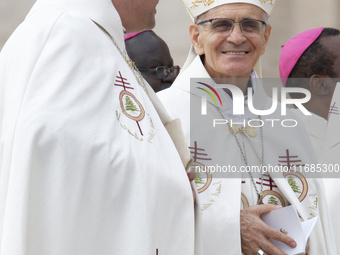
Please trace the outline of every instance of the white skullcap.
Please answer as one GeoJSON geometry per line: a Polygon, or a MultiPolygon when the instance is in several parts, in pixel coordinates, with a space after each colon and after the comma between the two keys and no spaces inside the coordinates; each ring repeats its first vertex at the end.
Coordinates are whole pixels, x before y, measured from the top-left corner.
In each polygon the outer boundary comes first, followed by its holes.
{"type": "Polygon", "coordinates": [[[188,12],[193,19],[206,12],[211,9],[221,5],[235,3],[245,3],[254,5],[259,7],[262,9],[270,16],[276,1],[277,0],[182,0],[184,3],[188,12]]]}

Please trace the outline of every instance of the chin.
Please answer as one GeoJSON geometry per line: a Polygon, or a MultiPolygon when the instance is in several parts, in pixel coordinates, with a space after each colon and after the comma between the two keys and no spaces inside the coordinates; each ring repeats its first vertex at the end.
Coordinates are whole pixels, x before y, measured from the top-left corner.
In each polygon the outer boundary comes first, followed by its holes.
{"type": "Polygon", "coordinates": [[[156,24],[155,16],[153,14],[152,17],[150,17],[146,23],[146,27],[145,30],[150,30],[154,28],[156,24]]]}
{"type": "Polygon", "coordinates": [[[226,67],[225,67],[222,72],[232,77],[249,78],[249,76],[252,70],[253,69],[248,66],[246,68],[245,66],[234,65],[226,67]]]}
{"type": "Polygon", "coordinates": [[[156,17],[152,16],[147,19],[144,20],[144,22],[141,22],[141,19],[137,24],[136,23],[134,28],[126,32],[131,33],[138,32],[146,30],[150,30],[154,28],[156,23],[155,18],[156,17]]]}

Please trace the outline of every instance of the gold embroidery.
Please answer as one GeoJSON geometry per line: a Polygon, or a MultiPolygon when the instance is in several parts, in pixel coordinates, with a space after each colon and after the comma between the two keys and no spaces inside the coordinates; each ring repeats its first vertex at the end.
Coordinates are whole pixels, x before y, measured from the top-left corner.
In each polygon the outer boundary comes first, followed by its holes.
{"type": "Polygon", "coordinates": [[[208,6],[214,2],[216,0],[196,0],[192,2],[192,6],[190,8],[198,7],[200,3],[201,4],[202,3],[206,6],[208,6]]]}
{"type": "Polygon", "coordinates": [[[151,127],[154,128],[154,126],[152,118],[151,119],[150,114],[147,114],[149,118],[151,127]]]}
{"type": "Polygon", "coordinates": [[[309,208],[314,210],[317,211],[318,211],[318,201],[319,203],[317,194],[311,194],[308,196],[312,197],[316,197],[315,198],[313,202],[313,205],[311,206],[309,206],[309,208]]]}
{"type": "Polygon", "coordinates": [[[209,208],[212,204],[213,203],[208,203],[210,204],[203,204],[201,211],[203,211],[209,208]]]}
{"type": "MultiPolygon", "coordinates": [[[[219,196],[221,192],[221,188],[223,188],[221,186],[223,185],[219,184],[218,188],[217,188],[215,193],[211,193],[212,195],[219,196]]],[[[219,183],[217,183],[212,184],[215,185],[219,183]]]]}
{"type": "Polygon", "coordinates": [[[149,138],[146,140],[150,143],[152,143],[152,139],[155,137],[155,133],[154,132],[150,132],[149,134],[149,138]]]}
{"type": "Polygon", "coordinates": [[[116,112],[116,116],[118,121],[120,120],[120,112],[119,114],[117,110],[116,112]]]}
{"type": "MultiPolygon", "coordinates": [[[[116,109],[116,117],[121,127],[125,130],[132,136],[136,139],[140,141],[144,141],[144,139],[143,138],[138,136],[136,132],[130,130],[126,125],[122,124],[120,120],[121,118],[121,113],[119,113],[116,109]]],[[[151,140],[154,138],[155,134],[152,130],[152,134],[150,131],[150,137],[146,140],[151,143],[153,142],[151,140]]],[[[151,117],[150,118],[151,120],[151,117]]]]}
{"type": "Polygon", "coordinates": [[[261,0],[259,1],[263,4],[267,2],[269,2],[270,5],[274,5],[273,0],[261,0]]]}
{"type": "Polygon", "coordinates": [[[317,210],[318,206],[318,198],[317,196],[314,202],[314,208],[316,208],[317,210]]]}
{"type": "Polygon", "coordinates": [[[209,208],[215,201],[211,199],[210,202],[212,203],[209,203],[203,204],[201,211],[203,211],[209,208]]]}
{"type": "Polygon", "coordinates": [[[245,133],[246,133],[251,137],[256,137],[257,133],[255,128],[250,126],[248,126],[244,129],[245,133]]]}
{"type": "Polygon", "coordinates": [[[132,136],[138,140],[143,141],[143,138],[139,138],[137,134],[135,133],[134,133],[128,129],[127,128],[128,133],[132,136]]]}
{"type": "MultiPolygon", "coordinates": [[[[204,6],[208,6],[213,3],[214,3],[215,0],[194,0],[196,1],[192,1],[192,6],[189,8],[194,8],[200,6],[198,5],[204,3],[204,6]]],[[[274,6],[273,0],[258,0],[263,4],[264,4],[268,2],[270,5],[274,6]]]]}
{"type": "Polygon", "coordinates": [[[238,127],[238,125],[234,124],[230,127],[229,125],[228,128],[229,132],[237,134],[238,133],[240,133],[238,132],[249,134],[247,135],[253,138],[256,137],[257,133],[256,129],[255,128],[250,126],[246,126],[245,128],[243,127],[238,127]]]}
{"type": "Polygon", "coordinates": [[[315,217],[316,216],[312,213],[310,213],[310,215],[308,219],[311,219],[315,217]]]}

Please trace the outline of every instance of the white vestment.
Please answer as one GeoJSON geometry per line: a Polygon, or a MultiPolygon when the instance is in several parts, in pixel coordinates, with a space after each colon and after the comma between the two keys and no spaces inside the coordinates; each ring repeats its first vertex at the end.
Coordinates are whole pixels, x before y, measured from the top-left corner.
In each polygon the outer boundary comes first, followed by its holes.
{"type": "Polygon", "coordinates": [[[0,255],[111,255],[115,254],[154,255],[194,254],[194,206],[191,188],[180,157],[167,131],[144,89],[139,84],[133,72],[107,34],[100,29],[93,21],[103,27],[116,41],[121,50],[125,50],[122,25],[119,15],[110,0],[38,0],[26,19],[17,29],[4,47],[0,57],[0,255]]]}
{"type": "Polygon", "coordinates": [[[330,171],[340,170],[340,138],[339,134],[340,126],[340,113],[339,109],[340,99],[340,87],[338,83],[334,92],[329,112],[328,121],[327,131],[326,131],[324,148],[318,163],[326,165],[329,171],[328,176],[324,180],[329,211],[331,215],[335,240],[337,240],[337,251],[340,252],[340,218],[339,214],[340,206],[338,202],[340,199],[340,186],[339,171],[336,175],[337,178],[327,178],[332,175],[330,171]]]}
{"type": "Polygon", "coordinates": [[[322,153],[324,149],[324,144],[327,127],[327,120],[326,120],[320,116],[313,113],[310,113],[313,115],[305,115],[298,109],[291,109],[292,112],[297,115],[304,124],[311,141],[313,148],[318,159],[322,153]]]}
{"type": "MultiPolygon", "coordinates": [[[[339,157],[340,153],[339,146],[328,145],[329,149],[325,149],[325,145],[326,133],[328,137],[328,144],[333,143],[335,137],[333,131],[327,132],[328,124],[327,120],[311,112],[312,115],[304,115],[300,110],[296,109],[291,110],[302,120],[304,124],[310,139],[318,160],[318,164],[327,164],[324,168],[325,170],[329,170],[336,165],[338,165],[340,171],[340,162],[339,157]]],[[[329,173],[325,172],[327,173],[323,173],[323,180],[325,188],[328,207],[328,211],[331,217],[333,229],[335,240],[340,240],[340,219],[339,214],[340,206],[335,202],[340,200],[340,190],[339,183],[340,183],[338,178],[329,178],[329,173]]],[[[336,103],[333,98],[332,106],[335,102],[335,106],[331,110],[330,118],[332,119],[330,126],[335,125],[333,115],[335,118],[338,113],[336,103]]],[[[340,251],[340,243],[336,241],[337,251],[340,251]]]]}
{"type": "MultiPolygon", "coordinates": [[[[172,117],[180,118],[196,165],[201,166],[207,165],[234,166],[239,170],[245,165],[244,156],[248,162],[248,166],[270,165],[275,166],[288,166],[289,169],[313,162],[314,155],[308,137],[299,125],[295,128],[289,128],[281,126],[280,121],[284,119],[295,119],[294,115],[289,110],[286,116],[281,116],[280,109],[269,116],[261,117],[265,124],[262,129],[263,139],[261,139],[261,128],[256,128],[257,133],[256,137],[251,137],[243,132],[233,135],[226,126],[220,125],[212,131],[202,121],[193,127],[190,118],[201,110],[201,99],[204,94],[201,89],[190,90],[190,79],[195,77],[194,84],[199,84],[200,79],[210,78],[198,55],[188,68],[180,74],[171,87],[158,93],[161,100],[172,117]],[[274,129],[266,119],[276,119],[274,129]],[[262,163],[262,150],[264,155],[262,163]]],[[[214,178],[214,173],[210,173],[205,180],[198,180],[199,197],[202,204],[202,235],[205,254],[241,254],[240,223],[240,209],[256,204],[257,195],[251,179],[247,175],[240,178],[214,178]]],[[[331,228],[326,210],[326,204],[322,182],[313,178],[306,178],[300,174],[289,172],[284,175],[267,174],[262,178],[264,202],[284,205],[292,204],[296,207],[301,217],[306,219],[319,215],[320,218],[310,238],[310,250],[309,255],[324,254],[334,254],[334,241],[331,234],[331,228]]],[[[214,119],[221,119],[221,115],[230,122],[233,117],[231,107],[232,101],[229,97],[229,103],[219,106],[207,95],[207,108],[206,123],[212,123],[214,119]]],[[[262,110],[271,108],[271,100],[266,96],[261,84],[257,84],[253,98],[256,109],[262,110]]],[[[248,119],[253,119],[259,121],[259,117],[247,111],[248,119]]],[[[260,178],[254,178],[259,191],[261,182],[260,178]]],[[[223,91],[218,91],[222,98],[223,91]]]]}

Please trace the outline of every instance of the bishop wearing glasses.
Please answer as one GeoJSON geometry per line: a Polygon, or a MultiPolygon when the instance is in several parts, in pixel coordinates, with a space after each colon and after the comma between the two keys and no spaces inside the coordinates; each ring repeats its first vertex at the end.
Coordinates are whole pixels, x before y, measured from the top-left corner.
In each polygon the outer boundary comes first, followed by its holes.
{"type": "Polygon", "coordinates": [[[260,216],[284,206],[295,205],[301,220],[319,217],[305,250],[307,254],[335,254],[331,223],[328,217],[324,188],[317,177],[306,172],[306,165],[314,163],[315,156],[304,128],[295,115],[269,98],[264,91],[264,81],[259,79],[260,73],[255,72],[255,67],[264,53],[271,33],[271,26],[268,21],[276,0],[184,0],[188,12],[194,21],[189,28],[192,45],[192,49],[181,72],[171,87],[158,93],[161,100],[173,118],[180,118],[193,159],[193,168],[197,173],[195,181],[198,191],[198,201],[201,206],[201,234],[204,253],[217,255],[228,254],[262,255],[267,254],[281,255],[285,254],[269,240],[275,239],[293,248],[298,244],[287,235],[266,225],[260,216]],[[232,106],[239,100],[244,103],[237,108],[232,106]]]}

